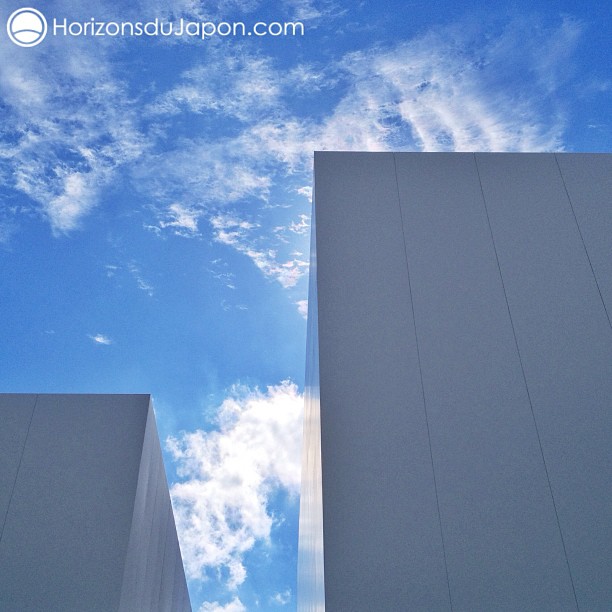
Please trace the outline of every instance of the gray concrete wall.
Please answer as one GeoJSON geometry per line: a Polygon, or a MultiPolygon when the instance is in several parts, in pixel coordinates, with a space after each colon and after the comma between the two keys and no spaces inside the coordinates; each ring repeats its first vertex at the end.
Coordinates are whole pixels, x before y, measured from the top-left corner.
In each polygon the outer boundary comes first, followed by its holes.
{"type": "Polygon", "coordinates": [[[186,587],[150,398],[145,395],[18,395],[0,394],[0,403],[0,609],[26,611],[190,610],[186,587]]]}
{"type": "MultiPolygon", "coordinates": [[[[609,610],[612,603],[611,449],[612,443],[612,155],[359,153],[316,153],[315,182],[320,418],[325,596],[326,610],[609,610]]],[[[304,590],[299,595],[301,609],[318,609],[304,590]]],[[[320,434],[311,430],[305,448],[320,434]]]]}

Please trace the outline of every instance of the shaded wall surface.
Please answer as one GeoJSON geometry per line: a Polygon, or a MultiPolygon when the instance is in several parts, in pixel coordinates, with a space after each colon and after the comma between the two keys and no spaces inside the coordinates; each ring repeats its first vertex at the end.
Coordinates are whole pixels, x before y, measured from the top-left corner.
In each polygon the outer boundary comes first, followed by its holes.
{"type": "MultiPolygon", "coordinates": [[[[321,468],[311,461],[305,483],[322,493],[322,519],[317,522],[321,553],[302,557],[300,609],[337,611],[406,610],[606,611],[612,607],[612,154],[342,153],[315,153],[316,277],[318,328],[318,381],[309,374],[321,428],[309,428],[304,448],[314,448],[320,435],[321,468]]],[[[312,525],[321,506],[303,509],[302,521],[312,525]]]]}
{"type": "Polygon", "coordinates": [[[153,411],[149,395],[82,395],[0,394],[0,610],[25,612],[34,611],[191,611],[153,411]]]}

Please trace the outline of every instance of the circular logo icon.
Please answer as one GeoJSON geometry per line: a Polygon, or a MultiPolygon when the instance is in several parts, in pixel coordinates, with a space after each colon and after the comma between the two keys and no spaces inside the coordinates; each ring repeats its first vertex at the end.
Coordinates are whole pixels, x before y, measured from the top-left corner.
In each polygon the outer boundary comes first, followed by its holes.
{"type": "Polygon", "coordinates": [[[43,41],[47,33],[47,22],[43,14],[38,10],[31,8],[22,8],[13,12],[10,16],[7,22],[7,32],[9,37],[14,44],[23,47],[32,47],[37,45],[43,41]]]}

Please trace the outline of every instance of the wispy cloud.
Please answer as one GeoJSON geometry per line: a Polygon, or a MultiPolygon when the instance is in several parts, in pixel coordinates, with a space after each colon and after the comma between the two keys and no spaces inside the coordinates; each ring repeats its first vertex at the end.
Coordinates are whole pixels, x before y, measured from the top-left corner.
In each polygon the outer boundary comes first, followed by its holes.
{"type": "Polygon", "coordinates": [[[151,102],[147,111],[163,132],[177,115],[217,117],[215,138],[211,138],[206,129],[192,138],[183,138],[162,156],[146,156],[133,169],[134,178],[159,202],[174,202],[159,211],[156,232],[170,231],[187,237],[200,235],[208,224],[214,239],[247,256],[266,278],[274,279],[285,288],[294,288],[309,269],[304,257],[291,255],[308,231],[309,217],[303,213],[282,227],[253,220],[255,211],[264,212],[284,203],[281,194],[296,207],[295,194],[311,198],[312,151],[316,150],[531,151],[563,149],[564,114],[555,101],[554,93],[583,28],[579,23],[566,18],[555,28],[544,28],[535,23],[515,21],[488,33],[485,26],[450,26],[392,46],[379,46],[346,55],[327,65],[299,64],[289,69],[268,57],[239,48],[213,51],[217,61],[190,68],[178,78],[178,83],[151,102]],[[303,112],[304,107],[319,108],[318,97],[325,88],[326,113],[303,112]],[[248,219],[234,210],[252,211],[248,219]]]}
{"type": "Polygon", "coordinates": [[[310,229],[309,216],[305,214],[299,214],[299,221],[292,221],[287,229],[292,233],[300,235],[304,235],[308,233],[310,229]]]}
{"type": "Polygon", "coordinates": [[[316,3],[312,0],[285,0],[285,4],[293,8],[294,12],[294,18],[303,21],[316,20],[322,17],[322,13],[320,8],[316,6],[316,3]]]}
{"type": "Polygon", "coordinates": [[[218,409],[218,429],[210,432],[199,430],[168,438],[167,447],[175,460],[181,481],[172,486],[171,491],[186,570],[190,579],[201,580],[211,571],[223,574],[228,590],[236,589],[246,578],[244,555],[259,542],[268,542],[275,519],[268,506],[271,496],[280,489],[296,495],[299,491],[300,473],[301,420],[303,400],[295,384],[287,381],[263,391],[236,387],[218,409]]]}
{"type": "Polygon", "coordinates": [[[310,201],[311,199],[312,201],[312,186],[308,185],[300,187],[296,190],[296,192],[305,197],[310,201]]]}
{"type": "Polygon", "coordinates": [[[18,54],[19,50],[3,46],[4,59],[0,68],[0,95],[3,101],[5,115],[4,128],[0,130],[0,164],[11,178],[10,185],[28,195],[36,204],[37,209],[47,218],[54,234],[63,234],[75,229],[96,204],[103,187],[108,184],[117,168],[138,158],[146,147],[146,140],[137,129],[136,113],[123,84],[114,78],[103,56],[84,53],[82,49],[72,54],[60,53],[54,45],[48,48],[49,61],[43,64],[36,61],[37,54],[18,54]]]}
{"type": "MultiPolygon", "coordinates": [[[[209,62],[186,71],[175,86],[150,103],[149,112],[161,122],[180,113],[218,116],[220,134],[212,141],[204,135],[180,142],[180,146],[157,160],[148,160],[140,169],[140,178],[155,186],[157,196],[169,189],[171,198],[180,194],[193,216],[209,216],[208,209],[255,198],[262,208],[270,205],[271,190],[277,185],[309,197],[311,192],[303,183],[310,180],[312,152],[318,149],[361,150],[425,150],[535,151],[561,149],[565,118],[553,95],[583,29],[579,23],[565,18],[555,30],[526,22],[512,22],[492,33],[485,28],[450,26],[399,44],[350,53],[326,66],[299,64],[288,70],[269,58],[240,49],[236,54],[226,49],[219,56],[220,66],[209,62]],[[304,100],[317,109],[321,87],[337,84],[325,93],[329,109],[326,114],[304,113],[304,100]],[[302,181],[300,188],[287,179],[288,175],[302,181]]],[[[271,267],[259,248],[253,260],[265,274],[271,267]]]]}
{"type": "Polygon", "coordinates": [[[233,310],[237,310],[244,311],[248,310],[248,306],[244,304],[233,304],[224,299],[223,301],[222,299],[221,305],[222,309],[227,312],[233,310]]]}
{"type": "Polygon", "coordinates": [[[211,275],[214,278],[219,281],[228,288],[233,290],[236,289],[235,280],[235,274],[229,270],[228,263],[219,258],[210,261],[210,264],[207,270],[211,275]]]}
{"type": "Polygon", "coordinates": [[[270,602],[275,605],[284,606],[288,605],[291,601],[291,591],[292,590],[288,589],[281,593],[280,592],[276,593],[270,598],[270,602]]]}
{"type": "MultiPolygon", "coordinates": [[[[284,261],[279,260],[278,252],[273,248],[260,248],[261,236],[253,234],[253,229],[260,227],[255,223],[239,218],[237,213],[215,215],[209,220],[214,231],[214,240],[232,247],[250,258],[266,277],[276,280],[285,288],[293,287],[308,270],[308,262],[303,260],[297,255],[293,255],[284,261]]],[[[300,222],[306,222],[301,219],[295,226],[299,234],[300,222]]]]}
{"type": "Polygon", "coordinates": [[[179,203],[174,203],[168,206],[158,226],[161,229],[172,228],[175,234],[180,236],[191,237],[199,235],[198,226],[198,220],[202,212],[195,209],[191,209],[179,203]]]}
{"type": "Polygon", "coordinates": [[[118,265],[112,264],[105,264],[104,267],[106,274],[107,278],[113,278],[119,269],[120,269],[118,265]]]}
{"type": "Polygon", "coordinates": [[[292,258],[280,264],[277,260],[277,254],[275,250],[260,251],[248,248],[243,251],[262,272],[264,276],[272,278],[276,280],[285,288],[294,287],[302,276],[306,274],[308,270],[308,262],[298,258],[292,258]]]}
{"type": "Polygon", "coordinates": [[[107,336],[103,334],[99,333],[91,335],[92,334],[88,334],[88,336],[95,344],[102,345],[109,345],[113,344],[113,341],[107,336]]]}
{"type": "MultiPolygon", "coordinates": [[[[137,113],[138,101],[115,72],[104,46],[98,57],[79,47],[69,56],[50,45],[51,59],[44,65],[10,47],[0,69],[0,93],[8,114],[0,139],[0,171],[16,189],[28,194],[58,236],[77,229],[100,201],[101,194],[121,170],[136,190],[157,204],[148,227],[158,233],[200,238],[208,227],[215,239],[247,255],[264,275],[291,289],[307,271],[307,263],[279,250],[274,227],[245,227],[243,218],[234,226],[216,227],[230,206],[263,211],[295,201],[296,194],[309,197],[314,149],[367,150],[425,150],[536,151],[562,149],[565,118],[557,97],[583,29],[579,22],[566,17],[555,27],[544,27],[535,20],[515,20],[500,26],[466,24],[436,29],[410,40],[350,53],[324,64],[298,62],[291,66],[243,45],[209,45],[206,59],[181,73],[172,85],[152,99],[143,113],[137,113]],[[174,121],[198,125],[192,132],[175,136],[174,121]]],[[[294,14],[315,21],[334,4],[292,0],[285,6],[294,14]]],[[[304,213],[288,227],[283,239],[296,244],[307,231],[308,218],[304,213]]],[[[187,0],[176,5],[176,14],[202,14],[201,5],[187,0]]],[[[256,11],[259,2],[228,2],[226,9],[256,11]]],[[[167,12],[170,6],[163,0],[142,1],[141,5],[167,12]]]]}
{"type": "Polygon", "coordinates": [[[146,293],[151,297],[154,295],[154,288],[150,283],[145,280],[139,267],[135,262],[130,262],[127,266],[128,270],[136,282],[138,288],[146,293]]]}
{"type": "Polygon", "coordinates": [[[214,231],[214,239],[224,244],[237,247],[247,241],[251,231],[258,226],[258,224],[238,217],[237,213],[220,213],[210,218],[210,223],[214,231]]]}
{"type": "Polygon", "coordinates": [[[251,122],[277,106],[282,92],[277,73],[274,69],[271,58],[242,54],[235,55],[224,52],[217,52],[213,61],[189,70],[182,75],[180,84],[162,95],[148,106],[147,112],[154,116],[170,116],[185,112],[195,113],[214,112],[247,122],[251,122]]]}
{"type": "Polygon", "coordinates": [[[144,292],[151,298],[154,294],[154,288],[152,284],[146,280],[137,261],[132,260],[124,264],[105,264],[103,267],[105,274],[108,279],[114,279],[120,286],[126,277],[132,279],[140,290],[144,292]]]}
{"type": "Polygon", "coordinates": [[[0,219],[0,245],[8,245],[10,241],[11,237],[15,231],[15,224],[11,221],[7,221],[0,219]]]}
{"type": "Polygon", "coordinates": [[[201,137],[181,141],[160,155],[143,158],[142,163],[132,166],[133,181],[157,202],[171,201],[178,202],[193,215],[204,214],[207,208],[216,208],[248,198],[266,201],[269,196],[272,179],[271,172],[265,170],[262,160],[258,161],[251,158],[237,146],[234,138],[215,137],[211,136],[209,140],[201,137]]]}
{"type": "Polygon", "coordinates": [[[299,117],[288,112],[272,120],[259,121],[236,139],[242,151],[255,158],[270,157],[290,171],[310,169],[308,163],[313,149],[367,150],[372,151],[395,149],[435,151],[480,150],[484,151],[545,150],[560,148],[564,125],[562,115],[549,95],[559,81],[548,76],[562,70],[581,32],[580,24],[565,19],[557,30],[535,30],[528,45],[518,44],[519,36],[525,37],[526,24],[509,26],[496,37],[493,44],[482,39],[479,32],[464,33],[458,28],[450,28],[387,48],[372,49],[348,54],[333,66],[327,68],[343,86],[341,95],[331,113],[319,120],[309,117],[299,117]],[[536,65],[527,80],[521,67],[536,65]]]}

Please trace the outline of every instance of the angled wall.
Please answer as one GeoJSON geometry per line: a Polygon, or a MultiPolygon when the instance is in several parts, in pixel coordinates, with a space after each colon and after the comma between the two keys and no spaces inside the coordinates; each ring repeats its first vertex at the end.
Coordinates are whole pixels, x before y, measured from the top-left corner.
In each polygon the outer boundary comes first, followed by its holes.
{"type": "Polygon", "coordinates": [[[300,577],[324,573],[318,601],[303,587],[298,594],[300,610],[356,611],[385,610],[609,610],[612,603],[612,464],[612,155],[566,154],[324,153],[315,154],[316,274],[318,329],[318,382],[311,372],[307,385],[320,401],[320,428],[306,429],[305,449],[321,444],[321,468],[305,463],[307,499],[323,501],[303,509],[302,523],[309,524],[320,511],[320,555],[301,558],[300,577]]]}
{"type": "Polygon", "coordinates": [[[0,395],[0,610],[57,611],[189,611],[190,606],[153,412],[148,395],[0,395]]]}

